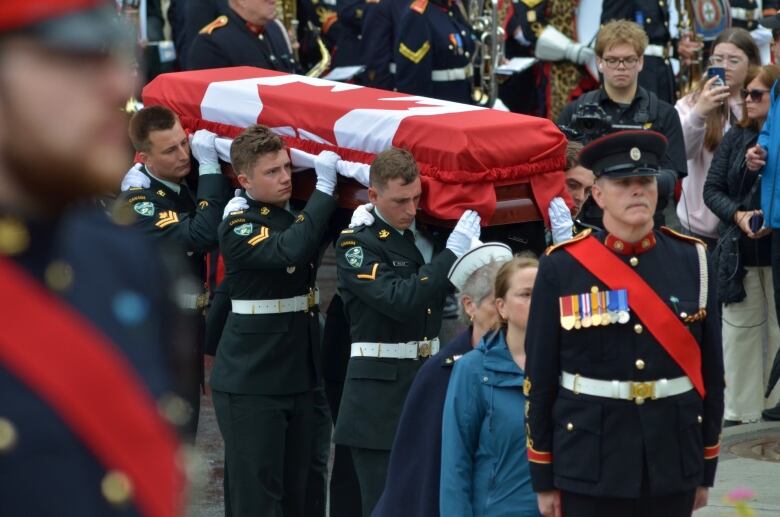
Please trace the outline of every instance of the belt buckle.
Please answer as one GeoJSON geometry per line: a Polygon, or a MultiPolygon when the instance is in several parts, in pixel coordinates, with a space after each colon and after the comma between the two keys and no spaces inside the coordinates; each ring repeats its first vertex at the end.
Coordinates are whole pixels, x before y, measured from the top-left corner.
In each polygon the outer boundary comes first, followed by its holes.
{"type": "Polygon", "coordinates": [[[431,356],[432,349],[431,340],[425,340],[418,343],[418,357],[426,358],[431,356]]]}
{"type": "Polygon", "coordinates": [[[201,311],[207,307],[208,303],[208,293],[201,293],[197,295],[196,302],[196,309],[200,311],[201,311]]]}
{"type": "Polygon", "coordinates": [[[655,381],[649,381],[645,382],[631,382],[630,389],[629,399],[633,400],[638,405],[643,404],[647,398],[655,399],[655,381]]]}
{"type": "Polygon", "coordinates": [[[306,295],[307,297],[307,309],[305,310],[311,310],[316,304],[316,297],[315,292],[314,290],[310,288],[308,294],[306,295]]]}

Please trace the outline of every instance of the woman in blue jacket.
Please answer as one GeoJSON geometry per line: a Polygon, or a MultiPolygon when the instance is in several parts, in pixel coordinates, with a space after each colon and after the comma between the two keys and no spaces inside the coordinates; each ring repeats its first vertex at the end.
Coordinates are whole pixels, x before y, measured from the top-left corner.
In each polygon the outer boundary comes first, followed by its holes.
{"type": "Polygon", "coordinates": [[[523,392],[525,355],[524,344],[531,294],[539,262],[534,258],[516,257],[502,266],[497,275],[495,286],[496,306],[501,322],[499,330],[484,337],[473,351],[466,354],[455,364],[447,392],[443,416],[440,512],[442,516],[538,517],[536,494],[532,491],[525,445],[526,441],[524,416],[525,398],[523,392]]]}

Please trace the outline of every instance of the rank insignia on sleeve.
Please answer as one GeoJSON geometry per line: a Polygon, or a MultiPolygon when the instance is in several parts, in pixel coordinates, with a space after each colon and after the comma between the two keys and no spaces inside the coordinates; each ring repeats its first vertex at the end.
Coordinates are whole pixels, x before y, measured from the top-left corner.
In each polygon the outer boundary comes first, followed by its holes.
{"type": "Polygon", "coordinates": [[[430,50],[431,46],[429,41],[425,41],[420,48],[415,51],[412,50],[407,46],[403,43],[400,43],[399,49],[399,53],[404,57],[410,60],[415,64],[419,64],[425,56],[430,50]]]}
{"type": "Polygon", "coordinates": [[[260,214],[266,216],[270,213],[270,209],[269,208],[264,206],[260,210],[260,214]]]}
{"type": "Polygon", "coordinates": [[[136,203],[133,207],[134,211],[140,215],[149,217],[154,216],[155,210],[153,203],[147,201],[143,202],[136,203]]]}
{"type": "Polygon", "coordinates": [[[209,206],[209,202],[206,200],[202,200],[198,202],[198,208],[203,209],[204,209],[209,206]]]}
{"type": "Polygon", "coordinates": [[[165,197],[166,195],[165,191],[161,189],[160,189],[156,192],[157,194],[158,195],[162,197],[165,197]]]}
{"type": "Polygon", "coordinates": [[[362,266],[364,257],[362,248],[360,246],[356,246],[349,249],[345,252],[345,257],[349,265],[355,268],[359,268],[362,266]]]}
{"type": "Polygon", "coordinates": [[[295,220],[296,223],[300,223],[304,221],[305,219],[305,217],[303,213],[302,213],[298,215],[295,220]]]}
{"type": "Polygon", "coordinates": [[[247,236],[251,234],[253,230],[253,226],[252,223],[245,223],[238,226],[233,229],[233,230],[236,235],[243,236],[247,236]]]}
{"type": "Polygon", "coordinates": [[[155,224],[156,227],[162,229],[168,226],[179,222],[178,214],[174,211],[164,211],[159,213],[159,220],[155,224]]]}
{"type": "Polygon", "coordinates": [[[378,232],[378,238],[381,240],[385,240],[390,236],[390,232],[388,230],[384,229],[383,229],[378,232]]]}
{"type": "Polygon", "coordinates": [[[260,232],[256,235],[247,241],[248,245],[255,246],[269,237],[269,231],[268,227],[262,226],[260,228],[260,232]]]}

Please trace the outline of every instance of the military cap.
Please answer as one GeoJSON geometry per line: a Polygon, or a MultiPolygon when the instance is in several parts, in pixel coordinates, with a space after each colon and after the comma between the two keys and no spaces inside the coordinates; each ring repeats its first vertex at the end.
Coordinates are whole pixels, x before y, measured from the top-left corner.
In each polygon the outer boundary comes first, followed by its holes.
{"type": "Polygon", "coordinates": [[[637,176],[653,176],[658,175],[661,161],[667,146],[667,139],[659,133],[653,131],[639,130],[631,130],[608,134],[593,141],[582,149],[579,156],[581,165],[586,168],[591,169],[597,178],[602,176],[614,178],[637,176]]]}
{"type": "Polygon", "coordinates": [[[766,16],[759,19],[759,24],[768,29],[776,29],[780,28],[780,12],[770,16],[766,16]]]}
{"type": "Polygon", "coordinates": [[[0,5],[0,37],[11,35],[21,35],[32,38],[45,45],[60,50],[80,52],[107,52],[120,49],[125,50],[132,49],[134,42],[130,29],[119,16],[115,1],[111,0],[1,0],[0,5]]]}

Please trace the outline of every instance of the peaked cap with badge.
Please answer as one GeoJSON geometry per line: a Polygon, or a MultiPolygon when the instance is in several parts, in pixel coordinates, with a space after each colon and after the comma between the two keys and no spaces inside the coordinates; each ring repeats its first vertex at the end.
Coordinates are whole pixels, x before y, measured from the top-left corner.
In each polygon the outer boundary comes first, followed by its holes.
{"type": "MultiPolygon", "coordinates": [[[[571,240],[549,248],[542,258],[532,296],[526,340],[527,448],[534,491],[562,490],[562,505],[575,511],[587,499],[605,515],[631,515],[633,505],[653,505],[653,513],[683,514],[690,511],[696,488],[713,486],[719,450],[724,386],[719,307],[704,242],[662,226],[632,242],[607,232],[584,231],[571,240]]],[[[662,135],[647,131],[614,133],[593,142],[581,151],[581,162],[598,176],[617,178],[655,175],[666,143],[662,135]]]]}

